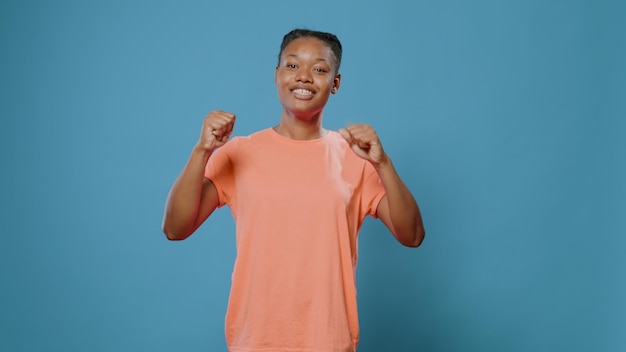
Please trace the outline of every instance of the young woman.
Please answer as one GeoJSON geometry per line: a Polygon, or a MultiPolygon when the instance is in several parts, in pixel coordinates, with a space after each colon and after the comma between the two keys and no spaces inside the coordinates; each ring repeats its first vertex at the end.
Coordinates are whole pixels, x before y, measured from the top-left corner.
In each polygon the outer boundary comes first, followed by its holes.
{"type": "Polygon", "coordinates": [[[284,36],[275,73],[275,86],[283,108],[278,125],[244,137],[230,139],[236,115],[222,111],[212,111],[205,117],[200,137],[186,165],[172,187],[167,202],[162,229],[170,240],[182,240],[192,234],[218,206],[229,205],[236,222],[236,241],[237,253],[226,320],[226,340],[230,352],[273,351],[316,351],[333,352],[356,351],[359,337],[356,297],[355,271],[357,259],[357,233],[367,215],[381,219],[396,239],[405,246],[418,247],[424,238],[424,229],[417,203],[400,178],[373,128],[368,125],[351,125],[337,132],[324,129],[322,123],[323,110],[331,94],[337,93],[341,80],[339,69],[342,52],[341,45],[335,34],[297,29],[284,36]]]}

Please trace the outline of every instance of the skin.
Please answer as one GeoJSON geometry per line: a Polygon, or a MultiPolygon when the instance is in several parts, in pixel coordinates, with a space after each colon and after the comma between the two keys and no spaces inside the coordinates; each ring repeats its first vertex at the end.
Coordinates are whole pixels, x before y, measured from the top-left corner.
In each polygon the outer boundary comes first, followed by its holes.
{"type": "MultiPolygon", "coordinates": [[[[284,137],[300,140],[318,139],[328,132],[322,127],[323,110],[331,94],[338,93],[342,76],[337,72],[335,58],[330,48],[317,38],[306,37],[293,40],[281,54],[281,61],[275,72],[275,83],[282,110],[279,124],[273,128],[284,137]]],[[[212,111],[205,117],[200,137],[186,165],[172,187],[167,201],[163,223],[163,230],[169,240],[181,240],[187,238],[206,220],[219,204],[218,194],[212,182],[204,177],[204,169],[213,151],[226,143],[230,137],[236,118],[234,114],[222,111],[212,111]]],[[[375,130],[369,125],[355,123],[339,131],[356,155],[370,162],[377,172],[387,193],[379,203],[377,214],[396,239],[405,246],[416,247],[422,243],[425,233],[419,208],[414,198],[397,173],[390,158],[385,152],[375,130]]]]}
{"type": "Polygon", "coordinates": [[[279,101],[283,107],[279,124],[274,129],[279,133],[287,137],[295,139],[315,139],[327,134],[322,125],[322,113],[330,94],[335,94],[340,87],[341,76],[335,69],[336,63],[331,49],[318,39],[305,37],[294,40],[285,48],[281,56],[280,64],[275,71],[275,84],[279,101]],[[298,88],[310,92],[310,94],[298,94],[298,88]]]}

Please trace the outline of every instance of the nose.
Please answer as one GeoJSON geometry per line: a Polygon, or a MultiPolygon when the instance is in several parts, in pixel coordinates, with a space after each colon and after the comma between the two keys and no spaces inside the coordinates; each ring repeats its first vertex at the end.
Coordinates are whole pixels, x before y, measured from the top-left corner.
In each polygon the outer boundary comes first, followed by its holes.
{"type": "Polygon", "coordinates": [[[308,83],[312,83],[313,79],[312,78],[311,72],[308,71],[310,70],[303,69],[299,69],[296,75],[296,80],[297,82],[308,83]]]}

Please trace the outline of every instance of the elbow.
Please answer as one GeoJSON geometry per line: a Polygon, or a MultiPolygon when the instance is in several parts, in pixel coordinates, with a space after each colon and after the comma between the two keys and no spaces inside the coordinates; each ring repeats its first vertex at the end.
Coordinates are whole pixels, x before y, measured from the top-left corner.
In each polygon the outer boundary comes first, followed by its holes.
{"type": "Polygon", "coordinates": [[[173,241],[178,241],[186,239],[190,235],[186,233],[181,231],[177,231],[173,229],[165,224],[162,226],[162,230],[168,240],[173,241]]]}
{"type": "Polygon", "coordinates": [[[186,237],[175,234],[176,233],[165,232],[165,235],[168,240],[173,241],[180,241],[185,239],[186,237]]]}
{"type": "Polygon", "coordinates": [[[415,248],[419,247],[422,243],[424,239],[425,235],[425,231],[422,225],[416,229],[416,230],[411,240],[402,244],[408,247],[415,248]]]}

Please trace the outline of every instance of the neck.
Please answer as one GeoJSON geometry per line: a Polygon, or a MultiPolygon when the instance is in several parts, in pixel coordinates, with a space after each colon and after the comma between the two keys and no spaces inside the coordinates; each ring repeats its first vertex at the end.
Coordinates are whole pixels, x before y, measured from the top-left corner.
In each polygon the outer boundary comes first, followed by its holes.
{"type": "Polygon", "coordinates": [[[285,137],[297,140],[308,140],[317,139],[323,137],[328,132],[322,128],[322,114],[320,113],[315,116],[307,118],[298,117],[285,111],[282,112],[280,123],[273,128],[276,132],[285,137]]]}

